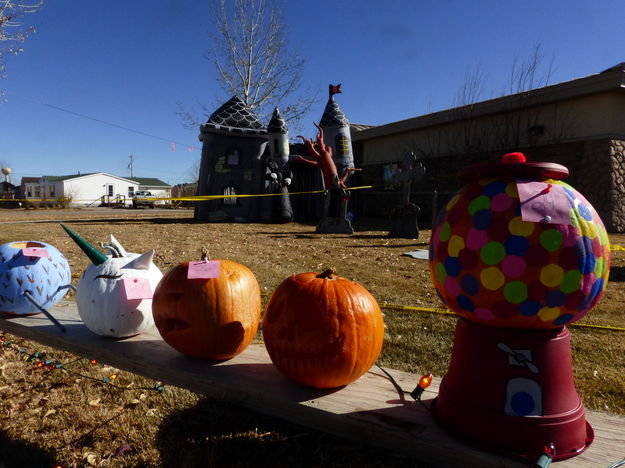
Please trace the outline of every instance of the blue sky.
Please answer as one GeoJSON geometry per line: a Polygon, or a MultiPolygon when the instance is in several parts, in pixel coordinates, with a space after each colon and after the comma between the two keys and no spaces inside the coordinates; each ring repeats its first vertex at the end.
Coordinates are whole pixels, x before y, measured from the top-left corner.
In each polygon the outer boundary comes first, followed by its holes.
{"type": "MultiPolygon", "coordinates": [[[[128,155],[135,156],[135,176],[157,177],[171,184],[189,181],[190,169],[200,157],[199,131],[186,129],[176,111],[178,101],[192,108],[200,101],[210,107],[230,97],[222,95],[210,62],[205,58],[209,45],[210,15],[206,0],[47,0],[43,10],[27,18],[38,30],[24,45],[25,52],[6,62],[7,76],[0,84],[6,99],[0,106],[0,161],[11,163],[14,184],[23,176],[57,175],[102,171],[128,177],[128,155]],[[159,137],[149,137],[81,117],[59,108],[159,137]],[[173,153],[171,142],[178,142],[173,153]]],[[[318,121],[326,102],[328,83],[342,83],[343,93],[335,98],[351,122],[378,125],[452,107],[467,72],[478,64],[483,77],[484,99],[499,94],[508,78],[514,56],[524,59],[539,42],[546,64],[553,63],[550,84],[595,74],[625,60],[625,3],[621,0],[602,1],[558,0],[543,1],[463,0],[414,1],[410,0],[285,0],[285,15],[291,47],[306,59],[305,89],[319,91],[317,102],[305,120],[305,135],[313,135],[312,121],[318,121]]]]}

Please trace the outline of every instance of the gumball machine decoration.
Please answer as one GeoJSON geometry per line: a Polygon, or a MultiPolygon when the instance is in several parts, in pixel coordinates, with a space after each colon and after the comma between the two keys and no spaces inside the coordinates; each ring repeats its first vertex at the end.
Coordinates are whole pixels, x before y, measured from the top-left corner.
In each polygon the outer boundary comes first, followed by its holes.
{"type": "Polygon", "coordinates": [[[445,304],[459,316],[450,363],[433,406],[434,416],[448,430],[497,450],[509,451],[535,459],[547,451],[554,460],[566,459],[582,452],[593,441],[593,431],[585,418],[585,409],[574,385],[568,324],[579,320],[600,300],[608,279],[610,260],[609,240],[604,225],[594,209],[580,193],[559,179],[568,177],[568,169],[560,164],[527,161],[522,153],[509,153],[499,162],[470,166],[460,172],[459,178],[467,183],[443,208],[433,229],[430,253],[430,269],[435,288],[445,304]]]}

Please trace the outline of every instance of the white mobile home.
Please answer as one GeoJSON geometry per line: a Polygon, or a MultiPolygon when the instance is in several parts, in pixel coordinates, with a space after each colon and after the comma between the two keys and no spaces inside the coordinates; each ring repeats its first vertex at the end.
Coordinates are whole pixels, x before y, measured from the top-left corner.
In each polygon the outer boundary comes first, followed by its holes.
{"type": "Polygon", "coordinates": [[[112,203],[118,203],[124,205],[130,205],[130,198],[135,191],[139,190],[139,182],[101,172],[100,173],[80,174],[61,176],[42,176],[39,181],[38,186],[39,199],[56,200],[63,197],[71,200],[71,204],[75,206],[98,206],[101,202],[112,203]]]}

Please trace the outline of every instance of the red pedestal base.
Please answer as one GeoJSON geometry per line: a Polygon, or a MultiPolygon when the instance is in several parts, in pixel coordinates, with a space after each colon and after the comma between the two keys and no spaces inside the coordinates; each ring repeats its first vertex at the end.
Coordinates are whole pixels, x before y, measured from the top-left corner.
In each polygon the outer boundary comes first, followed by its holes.
{"type": "Polygon", "coordinates": [[[438,396],[433,405],[434,416],[444,427],[458,434],[481,442],[492,449],[510,451],[535,460],[551,442],[556,448],[555,461],[578,455],[590,445],[594,436],[591,426],[586,422],[583,404],[575,389],[572,370],[569,333],[565,327],[552,330],[495,329],[482,326],[459,318],[449,369],[441,384],[438,396]]]}

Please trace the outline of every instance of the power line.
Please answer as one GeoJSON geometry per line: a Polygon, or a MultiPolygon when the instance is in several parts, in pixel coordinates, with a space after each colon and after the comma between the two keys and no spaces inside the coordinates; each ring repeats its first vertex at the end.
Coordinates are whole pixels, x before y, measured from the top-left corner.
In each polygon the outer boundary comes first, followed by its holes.
{"type": "Polygon", "coordinates": [[[47,103],[42,101],[13,94],[13,96],[29,101],[63,112],[82,118],[93,121],[116,128],[144,136],[173,144],[185,146],[190,148],[194,148],[194,145],[173,140],[162,137],[139,130],[134,129],[118,124],[87,115],[62,107],[47,103]]]}

